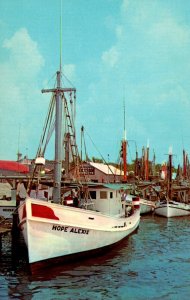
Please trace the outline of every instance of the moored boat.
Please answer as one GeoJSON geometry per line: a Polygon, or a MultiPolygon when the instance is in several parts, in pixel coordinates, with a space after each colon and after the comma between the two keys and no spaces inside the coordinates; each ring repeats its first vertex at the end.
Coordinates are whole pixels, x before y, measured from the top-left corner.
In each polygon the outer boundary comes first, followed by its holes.
{"type": "Polygon", "coordinates": [[[185,187],[180,186],[182,187],[175,188],[173,184],[172,183],[172,153],[169,153],[168,169],[167,180],[167,187],[166,196],[164,200],[158,202],[155,209],[155,213],[158,215],[169,218],[171,217],[175,217],[186,216],[190,215],[190,209],[189,196],[188,191],[189,189],[185,187]],[[177,201],[173,198],[175,193],[177,193],[177,201]]]}
{"type": "Polygon", "coordinates": [[[127,203],[132,202],[133,199],[139,199],[140,207],[140,213],[141,215],[151,213],[154,211],[155,207],[155,202],[148,200],[142,198],[138,196],[130,194],[128,194],[125,196],[124,197],[127,203]]]}
{"type": "Polygon", "coordinates": [[[158,215],[169,218],[169,217],[173,217],[186,216],[190,215],[190,204],[179,202],[174,201],[170,200],[171,201],[166,201],[158,203],[158,205],[155,209],[155,213],[158,215]]]}
{"type": "Polygon", "coordinates": [[[152,213],[154,210],[156,206],[155,207],[155,202],[148,200],[140,198],[140,213],[143,214],[152,213]]]}
{"type": "Polygon", "coordinates": [[[127,207],[122,202],[118,191],[110,188],[101,187],[90,188],[90,194],[97,198],[88,205],[94,206],[93,210],[68,206],[36,200],[28,197],[25,202],[19,207],[19,226],[23,234],[28,250],[28,255],[30,267],[32,272],[41,267],[48,264],[52,261],[73,259],[73,257],[85,256],[92,252],[96,252],[102,249],[118,242],[130,234],[138,227],[140,219],[140,211],[138,202],[134,204],[134,210],[130,215],[126,214],[127,207]]]}

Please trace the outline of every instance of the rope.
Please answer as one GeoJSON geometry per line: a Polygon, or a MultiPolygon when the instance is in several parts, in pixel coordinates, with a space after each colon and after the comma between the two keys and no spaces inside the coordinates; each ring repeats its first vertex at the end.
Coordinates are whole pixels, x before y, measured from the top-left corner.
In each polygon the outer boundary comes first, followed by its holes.
{"type": "MultiPolygon", "coordinates": [[[[36,158],[39,156],[44,155],[46,148],[51,136],[54,129],[54,122],[52,122],[53,115],[55,104],[55,96],[56,95],[52,94],[47,115],[44,123],[43,132],[40,141],[38,149],[36,154],[36,158]],[[44,141],[46,137],[46,141],[43,149],[42,149],[44,142],[44,141]]],[[[28,193],[30,194],[34,178],[35,173],[37,168],[37,165],[34,166],[36,167],[34,167],[31,179],[28,183],[27,190],[28,193]]]]}
{"type": "Polygon", "coordinates": [[[109,165],[106,161],[103,156],[100,152],[99,149],[98,149],[93,141],[87,131],[86,132],[92,143],[95,148],[96,149],[98,153],[101,157],[103,161],[108,167],[112,174],[114,175],[114,174],[109,165]]]}
{"type": "Polygon", "coordinates": [[[44,142],[47,130],[48,125],[49,123],[49,128],[51,123],[51,122],[54,109],[55,104],[54,97],[55,99],[55,95],[52,95],[51,100],[49,106],[48,113],[46,117],[43,129],[43,133],[41,137],[40,143],[37,151],[36,157],[40,155],[41,155],[42,150],[42,146],[44,142]]]}

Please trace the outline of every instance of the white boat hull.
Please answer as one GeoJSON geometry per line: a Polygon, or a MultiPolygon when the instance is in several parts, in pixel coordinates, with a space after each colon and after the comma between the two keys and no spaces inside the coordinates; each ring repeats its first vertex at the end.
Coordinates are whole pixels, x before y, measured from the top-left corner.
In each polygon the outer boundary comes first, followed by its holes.
{"type": "Polygon", "coordinates": [[[142,199],[140,199],[140,214],[145,214],[153,212],[155,208],[155,204],[151,201],[146,200],[142,199]]]}
{"type": "Polygon", "coordinates": [[[23,233],[24,239],[28,249],[28,254],[29,264],[35,267],[35,264],[52,259],[94,250],[98,249],[117,243],[131,233],[138,227],[140,219],[140,209],[136,210],[133,216],[125,218],[114,218],[97,212],[76,208],[68,207],[36,200],[29,198],[18,209],[19,213],[20,227],[23,233]],[[43,216],[45,210],[45,215],[49,214],[48,218],[43,216]]]}
{"type": "Polygon", "coordinates": [[[177,202],[171,201],[173,202],[164,203],[160,203],[155,209],[155,213],[158,215],[169,218],[171,217],[175,217],[186,216],[190,215],[190,205],[188,204],[177,202]]]}
{"type": "MultiPolygon", "coordinates": [[[[155,203],[149,200],[148,200],[141,198],[140,199],[140,214],[143,215],[141,214],[146,214],[152,212],[153,212],[153,211],[155,207],[155,203]]],[[[132,201],[132,199],[136,196],[129,194],[126,197],[126,201],[128,202],[132,201]]]]}

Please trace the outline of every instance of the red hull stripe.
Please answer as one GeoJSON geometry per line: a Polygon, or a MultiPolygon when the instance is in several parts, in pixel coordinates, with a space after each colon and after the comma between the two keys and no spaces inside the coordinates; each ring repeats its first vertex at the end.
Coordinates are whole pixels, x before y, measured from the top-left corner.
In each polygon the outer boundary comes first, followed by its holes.
{"type": "Polygon", "coordinates": [[[34,204],[32,202],[31,206],[32,204],[32,216],[37,217],[51,219],[55,220],[59,220],[59,219],[54,213],[53,209],[50,208],[44,205],[34,204]]]}
{"type": "Polygon", "coordinates": [[[140,207],[140,205],[134,205],[135,209],[139,209],[140,207]]]}

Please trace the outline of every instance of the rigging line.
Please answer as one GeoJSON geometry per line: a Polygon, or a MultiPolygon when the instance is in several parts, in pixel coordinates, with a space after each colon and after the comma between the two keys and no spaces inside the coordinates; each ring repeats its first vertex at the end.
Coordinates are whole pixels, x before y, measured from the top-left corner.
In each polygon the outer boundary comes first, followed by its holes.
{"type": "Polygon", "coordinates": [[[70,138],[70,145],[73,158],[75,161],[75,155],[76,157],[76,161],[78,157],[79,159],[79,153],[78,148],[76,142],[76,138],[75,134],[76,134],[72,116],[72,109],[71,109],[69,110],[68,101],[64,94],[62,97],[62,98],[64,101],[64,112],[66,117],[65,128],[65,132],[69,132],[71,134],[72,138],[71,140],[70,138]],[[74,145],[74,150],[73,148],[74,145]],[[71,110],[71,114],[70,111],[71,110]]]}
{"type": "Polygon", "coordinates": [[[55,119],[54,121],[51,125],[51,127],[48,132],[47,139],[46,137],[46,142],[44,146],[44,148],[42,152],[43,156],[45,152],[50,139],[52,135],[55,128],[55,119]]]}
{"type": "Polygon", "coordinates": [[[39,146],[37,152],[36,156],[38,156],[40,154],[41,150],[45,137],[47,129],[51,114],[51,112],[54,106],[54,95],[52,95],[51,100],[49,106],[48,113],[45,120],[43,131],[43,133],[41,137],[39,146]]]}
{"type": "MultiPolygon", "coordinates": [[[[44,148],[42,151],[40,148],[40,152],[36,155],[36,158],[39,154],[40,153],[43,157],[46,150],[46,148],[48,144],[53,131],[55,126],[55,121],[51,129],[51,132],[47,133],[50,135],[46,138],[46,144],[45,142],[44,148]]],[[[27,188],[28,193],[30,194],[32,186],[36,171],[38,167],[36,164],[33,170],[31,180],[27,188]]]]}
{"type": "Polygon", "coordinates": [[[36,156],[40,155],[41,153],[42,148],[45,138],[47,130],[49,119],[52,107],[52,98],[49,106],[49,108],[48,113],[46,119],[43,130],[43,134],[42,134],[40,142],[36,156]]]}
{"type": "Polygon", "coordinates": [[[49,86],[50,80],[51,82],[53,78],[54,80],[54,88],[55,86],[55,82],[56,80],[55,79],[57,75],[55,72],[49,80],[48,79],[47,86],[49,86]]]}
{"type": "Polygon", "coordinates": [[[62,77],[64,77],[72,87],[73,88],[75,88],[74,84],[70,81],[66,75],[62,72],[61,75],[62,73],[62,77]]]}
{"type": "Polygon", "coordinates": [[[83,134],[83,139],[85,152],[86,161],[88,159],[88,155],[86,146],[86,142],[84,136],[84,131],[83,134]]]}
{"type": "MultiPolygon", "coordinates": [[[[49,106],[48,113],[46,117],[45,123],[42,136],[40,142],[40,144],[37,151],[36,156],[37,158],[40,155],[44,155],[45,150],[42,151],[42,145],[44,141],[46,132],[47,131],[48,121],[51,115],[51,120],[52,118],[52,111],[54,107],[54,96],[52,93],[51,100],[49,106]]],[[[29,184],[28,185],[27,190],[29,193],[29,195],[32,187],[32,186],[35,174],[37,167],[37,165],[36,164],[33,170],[31,180],[29,184]]],[[[46,144],[45,147],[46,149],[46,144]]],[[[47,142],[46,143],[47,145],[47,142]]]]}
{"type": "Polygon", "coordinates": [[[129,151],[131,161],[132,161],[131,148],[130,150],[129,143],[127,143],[128,145],[128,151],[129,149],[128,153],[129,151]]]}
{"type": "Polygon", "coordinates": [[[55,101],[54,101],[51,109],[51,113],[50,118],[49,125],[47,133],[46,140],[43,151],[42,152],[43,156],[45,152],[50,139],[52,135],[55,128],[55,114],[53,119],[53,115],[55,108],[55,101]]]}
{"type": "Polygon", "coordinates": [[[90,139],[95,148],[101,157],[104,162],[108,167],[112,174],[114,175],[114,174],[109,165],[104,158],[100,152],[91,138],[87,131],[86,132],[86,133],[90,139]]]}
{"type": "Polygon", "coordinates": [[[70,93],[70,102],[71,116],[71,120],[74,132],[74,137],[76,133],[75,132],[75,127],[74,127],[76,115],[75,104],[73,100],[72,101],[72,96],[70,93]]]}
{"type": "Polygon", "coordinates": [[[49,118],[49,121],[50,119],[48,129],[47,136],[48,138],[49,132],[53,129],[51,129],[53,125],[52,124],[52,123],[55,124],[55,95],[54,95],[52,104],[49,118]],[[53,113],[54,115],[54,120],[53,117],[53,113]]]}
{"type": "MultiPolygon", "coordinates": [[[[65,107],[66,113],[68,117],[68,121],[70,121],[70,130],[75,140],[75,136],[76,132],[74,124],[75,124],[73,116],[73,109],[71,105],[70,105],[71,107],[69,111],[69,109],[68,102],[66,98],[67,97],[64,97],[65,103],[65,107]]],[[[69,126],[69,124],[66,125],[69,126]]]]}

